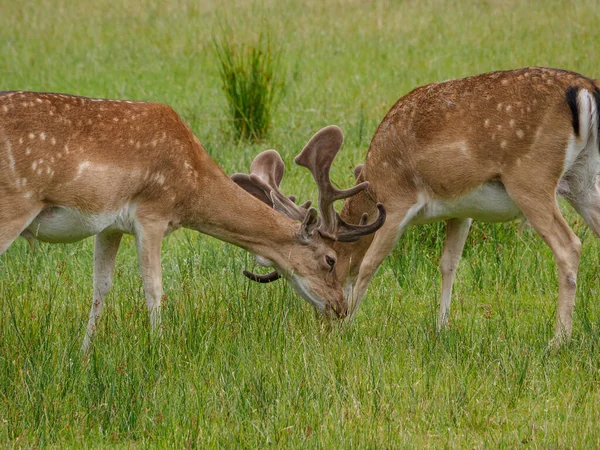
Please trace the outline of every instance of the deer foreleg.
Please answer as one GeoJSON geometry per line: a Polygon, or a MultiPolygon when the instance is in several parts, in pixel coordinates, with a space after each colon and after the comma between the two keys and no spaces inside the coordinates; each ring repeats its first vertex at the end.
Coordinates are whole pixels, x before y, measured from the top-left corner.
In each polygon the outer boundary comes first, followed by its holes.
{"type": "Polygon", "coordinates": [[[91,339],[95,332],[96,328],[96,322],[102,311],[103,303],[111,288],[113,279],[116,257],[122,236],[122,233],[101,233],[95,236],[94,253],[94,270],[93,293],[93,301],[89,316],[86,333],[82,347],[82,351],[86,354],[88,353],[91,339]]]}
{"type": "Polygon", "coordinates": [[[446,222],[446,237],[440,263],[442,278],[442,286],[439,315],[437,325],[438,332],[447,325],[452,292],[453,282],[471,224],[473,219],[451,219],[446,222]]]}
{"type": "Polygon", "coordinates": [[[167,224],[160,222],[150,222],[139,228],[136,234],[136,241],[140,270],[142,275],[147,305],[150,316],[151,330],[156,331],[160,324],[160,307],[162,292],[161,251],[162,240],[167,228],[167,224]]]}

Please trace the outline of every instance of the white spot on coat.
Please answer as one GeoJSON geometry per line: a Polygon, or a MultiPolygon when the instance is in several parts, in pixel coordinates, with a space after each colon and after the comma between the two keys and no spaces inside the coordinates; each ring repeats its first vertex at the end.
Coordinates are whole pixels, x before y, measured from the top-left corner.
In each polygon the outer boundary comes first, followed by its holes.
{"type": "Polygon", "coordinates": [[[78,170],[76,178],[79,178],[84,170],[88,167],[89,167],[90,163],[89,161],[85,161],[81,163],[80,163],[78,167],[78,170]]]}
{"type": "Polygon", "coordinates": [[[14,157],[12,153],[12,147],[10,141],[6,140],[8,141],[5,141],[5,147],[8,160],[9,164],[9,169],[13,174],[15,171],[15,161],[14,157]]]}

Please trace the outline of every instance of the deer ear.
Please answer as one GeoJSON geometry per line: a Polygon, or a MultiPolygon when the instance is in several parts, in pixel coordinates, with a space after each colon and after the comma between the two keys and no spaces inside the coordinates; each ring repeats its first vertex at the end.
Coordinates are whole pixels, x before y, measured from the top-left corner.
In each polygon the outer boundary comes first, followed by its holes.
{"type": "Polygon", "coordinates": [[[301,225],[300,230],[300,237],[303,242],[308,242],[312,239],[313,233],[318,226],[320,222],[316,208],[310,208],[307,213],[301,225]]]}

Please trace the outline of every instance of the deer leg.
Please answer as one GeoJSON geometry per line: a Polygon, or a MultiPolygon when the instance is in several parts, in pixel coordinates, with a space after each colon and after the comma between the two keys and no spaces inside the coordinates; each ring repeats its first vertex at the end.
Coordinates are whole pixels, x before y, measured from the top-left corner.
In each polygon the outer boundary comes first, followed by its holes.
{"type": "Polygon", "coordinates": [[[525,188],[512,186],[508,183],[505,183],[509,194],[519,207],[536,231],[551,249],[554,255],[558,270],[559,294],[556,319],[555,334],[550,345],[557,346],[570,339],[572,332],[572,315],[576,290],[576,281],[581,249],[581,242],[568,225],[559,210],[553,190],[549,194],[536,192],[529,186],[525,188]]]}
{"type": "Polygon", "coordinates": [[[27,242],[29,244],[30,250],[33,253],[35,250],[35,239],[36,241],[34,234],[32,233],[28,230],[24,230],[20,235],[20,237],[24,238],[27,242]]]}
{"type": "Polygon", "coordinates": [[[393,249],[405,230],[424,205],[420,203],[417,203],[404,209],[401,214],[388,215],[385,224],[377,232],[364,258],[359,270],[358,276],[350,292],[349,307],[349,319],[353,317],[357,310],[372,278],[385,258],[393,249]]]}
{"type": "Polygon", "coordinates": [[[82,350],[84,354],[88,353],[91,340],[96,330],[96,322],[102,311],[104,301],[112,285],[116,257],[123,233],[101,233],[95,236],[94,253],[94,271],[93,294],[93,301],[89,316],[86,333],[82,346],[82,350]]]}
{"type": "MultiPolygon", "coordinates": [[[[41,211],[41,207],[38,207],[15,213],[13,210],[10,215],[0,214],[0,255],[2,255],[10,246],[30,224],[37,215],[41,211]]],[[[1,201],[0,206],[3,206],[1,201]]]]}
{"type": "Polygon", "coordinates": [[[600,237],[600,191],[595,184],[589,191],[577,192],[566,197],[569,202],[592,230],[597,237],[600,237]]]}
{"type": "Polygon", "coordinates": [[[162,222],[149,222],[139,227],[136,236],[136,244],[140,269],[142,276],[146,299],[150,317],[150,321],[152,330],[156,331],[160,324],[160,305],[162,293],[161,252],[161,246],[163,238],[167,228],[167,224],[162,222]]]}
{"type": "Polygon", "coordinates": [[[457,267],[460,260],[472,221],[472,219],[451,219],[446,222],[446,237],[440,263],[442,278],[442,286],[439,315],[437,325],[438,332],[447,325],[452,292],[453,283],[457,267]]]}

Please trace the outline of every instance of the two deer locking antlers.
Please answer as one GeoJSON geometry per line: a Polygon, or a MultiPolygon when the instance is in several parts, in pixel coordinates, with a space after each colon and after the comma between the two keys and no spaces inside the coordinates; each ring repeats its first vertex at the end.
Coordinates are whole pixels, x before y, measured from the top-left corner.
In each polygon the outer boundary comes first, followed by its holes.
{"type": "Polygon", "coordinates": [[[344,317],[347,313],[347,301],[334,268],[337,256],[333,245],[336,240],[352,240],[364,233],[372,233],[384,223],[383,207],[379,218],[374,224],[353,226],[340,221],[332,207],[333,200],[347,196],[367,185],[341,193],[323,182],[328,179],[329,167],[343,140],[338,128],[316,135],[298,161],[309,166],[320,184],[320,204],[325,216],[319,220],[315,209],[298,207],[278,189],[283,173],[283,163],[275,151],[267,152],[256,159],[249,178],[237,177],[250,195],[234,183],[210,157],[188,127],[170,106],[154,103],[94,99],[62,94],[14,91],[0,93],[0,256],[19,237],[53,243],[73,242],[95,235],[93,300],[82,350],[87,351],[105,300],[112,285],[116,256],[124,233],[134,235],[151,324],[155,329],[160,322],[160,306],[162,293],[161,246],[163,237],[181,227],[189,228],[244,248],[266,261],[291,283],[295,291],[321,312],[329,316],[344,317]]]}
{"type": "MultiPolygon", "coordinates": [[[[251,164],[250,174],[235,173],[231,178],[238,185],[263,202],[291,218],[303,223],[303,232],[308,236],[316,231],[323,237],[332,241],[353,242],[364,236],[376,232],[385,222],[386,214],[384,206],[380,203],[377,204],[378,216],[372,223],[367,224],[367,213],[363,215],[358,225],[350,224],[344,221],[334,208],[334,202],[351,197],[368,188],[369,182],[361,182],[346,190],[340,190],[333,186],[330,177],[330,168],[343,143],[343,133],[338,126],[329,126],[316,133],[294,160],[296,164],[308,168],[317,184],[318,190],[320,217],[309,201],[300,206],[296,204],[294,196],[287,197],[279,188],[284,175],[284,163],[276,150],[268,150],[258,155],[251,164]]],[[[263,276],[247,271],[243,274],[255,282],[267,283],[278,280],[281,276],[276,270],[263,276]]],[[[332,269],[336,261],[332,259],[328,261],[332,269]]]]}

